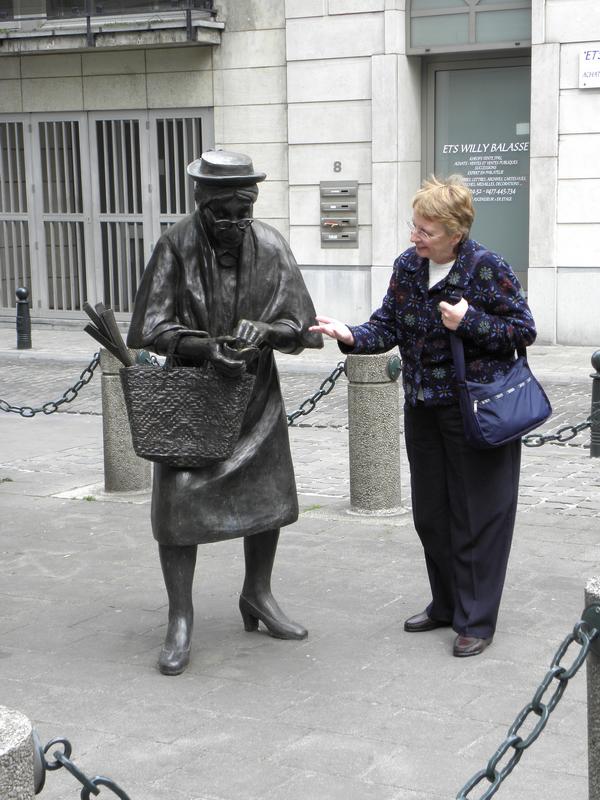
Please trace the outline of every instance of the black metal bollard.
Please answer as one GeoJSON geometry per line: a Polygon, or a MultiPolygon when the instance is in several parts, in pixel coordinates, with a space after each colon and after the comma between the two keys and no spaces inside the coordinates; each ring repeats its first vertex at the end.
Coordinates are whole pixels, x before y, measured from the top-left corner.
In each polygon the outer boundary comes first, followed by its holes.
{"type": "Polygon", "coordinates": [[[595,373],[590,376],[593,380],[592,389],[591,412],[591,434],[590,457],[600,457],[600,349],[592,355],[591,362],[594,369],[595,373]]]}
{"type": "Polygon", "coordinates": [[[29,289],[21,287],[16,290],[17,303],[16,301],[16,319],[17,341],[17,349],[31,349],[32,345],[31,338],[31,323],[29,307],[29,289]]]}

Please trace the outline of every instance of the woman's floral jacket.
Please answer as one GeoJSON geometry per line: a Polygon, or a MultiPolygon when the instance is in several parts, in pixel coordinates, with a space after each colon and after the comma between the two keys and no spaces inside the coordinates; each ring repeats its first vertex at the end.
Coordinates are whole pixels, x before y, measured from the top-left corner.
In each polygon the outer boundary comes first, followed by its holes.
{"type": "Polygon", "coordinates": [[[470,305],[456,332],[463,340],[468,381],[488,382],[508,371],[516,348],[523,348],[533,343],[536,337],[534,321],[517,279],[510,266],[498,255],[488,250],[481,255],[482,246],[473,240],[467,240],[461,245],[455,262],[448,275],[432,288],[428,288],[428,260],[418,256],[413,246],[396,259],[388,289],[381,306],[366,323],[350,327],[355,339],[354,347],[339,346],[345,353],[374,353],[387,351],[398,344],[403,364],[403,384],[407,403],[415,405],[419,396],[427,405],[447,405],[457,402],[456,384],[448,329],[443,325],[438,307],[442,299],[454,304],[463,296],[470,305]]]}

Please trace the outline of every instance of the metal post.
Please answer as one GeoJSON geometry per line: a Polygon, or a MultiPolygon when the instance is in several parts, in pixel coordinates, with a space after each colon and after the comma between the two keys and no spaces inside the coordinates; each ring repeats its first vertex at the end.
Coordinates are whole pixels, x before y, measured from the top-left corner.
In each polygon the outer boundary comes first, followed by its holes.
{"type": "Polygon", "coordinates": [[[592,389],[591,412],[591,436],[590,457],[600,457],[600,349],[592,355],[591,362],[595,372],[590,376],[593,380],[592,389]]]}
{"type": "Polygon", "coordinates": [[[101,384],[103,419],[104,471],[106,492],[118,492],[147,491],[151,485],[151,463],[140,458],[134,453],[131,437],[126,407],[120,380],[119,371],[122,366],[121,362],[102,347],[100,353],[100,364],[102,371],[101,384]]]}
{"type": "MultiPolygon", "coordinates": [[[[589,652],[586,665],[587,675],[587,708],[588,730],[588,780],[589,800],[600,800],[600,655],[598,655],[597,648],[592,647],[589,652]]],[[[600,578],[593,578],[588,581],[585,590],[585,604],[586,608],[592,604],[600,604],[600,578]]]]}
{"type": "Polygon", "coordinates": [[[350,513],[369,515],[389,515],[402,513],[400,482],[400,420],[401,408],[399,386],[397,381],[401,369],[400,358],[396,354],[385,353],[374,355],[348,355],[346,361],[348,385],[349,445],[350,475],[350,513]]]}
{"type": "Polygon", "coordinates": [[[17,343],[17,349],[31,349],[32,345],[31,338],[31,323],[29,305],[29,291],[26,287],[21,287],[16,290],[16,321],[17,343]]]}
{"type": "Polygon", "coordinates": [[[87,46],[91,48],[95,46],[95,37],[91,27],[91,18],[88,13],[86,16],[86,42],[87,46]]]}

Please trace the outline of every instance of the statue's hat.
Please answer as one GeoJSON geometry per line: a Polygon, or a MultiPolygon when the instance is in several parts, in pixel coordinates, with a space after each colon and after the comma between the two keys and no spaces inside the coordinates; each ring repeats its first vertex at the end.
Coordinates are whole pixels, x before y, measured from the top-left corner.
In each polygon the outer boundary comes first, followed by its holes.
{"type": "Polygon", "coordinates": [[[187,172],[197,181],[204,184],[211,184],[216,186],[239,185],[237,186],[251,185],[266,179],[266,173],[255,173],[251,157],[240,153],[222,150],[211,150],[203,153],[201,157],[190,163],[187,168],[187,172]]]}

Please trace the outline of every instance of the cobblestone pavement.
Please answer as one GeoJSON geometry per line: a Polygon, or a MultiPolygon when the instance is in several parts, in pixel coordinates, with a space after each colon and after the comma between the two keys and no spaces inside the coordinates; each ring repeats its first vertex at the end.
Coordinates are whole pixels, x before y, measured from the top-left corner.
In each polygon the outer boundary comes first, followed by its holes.
{"type": "MultiPolygon", "coordinates": [[[[597,460],[589,457],[589,427],[566,444],[550,443],[537,448],[524,447],[520,497],[521,511],[543,508],[561,514],[600,515],[600,468],[597,460]]],[[[298,488],[302,494],[341,499],[349,497],[347,378],[342,374],[329,394],[321,398],[312,412],[299,418],[290,430],[298,488]]],[[[72,364],[2,360],[0,364],[0,397],[12,405],[39,408],[49,401],[58,401],[87,372],[72,364]]],[[[544,383],[554,409],[553,417],[538,431],[543,434],[555,432],[564,427],[585,422],[590,413],[591,381],[572,383],[544,383]]],[[[301,373],[281,371],[281,382],[287,413],[291,413],[325,384],[325,390],[331,385],[326,380],[335,366],[330,371],[301,373]]],[[[82,387],[75,399],[60,406],[59,413],[101,415],[101,384],[99,368],[88,383],[82,387]]],[[[405,505],[409,503],[408,466],[402,449],[402,498],[405,505]]]]}

